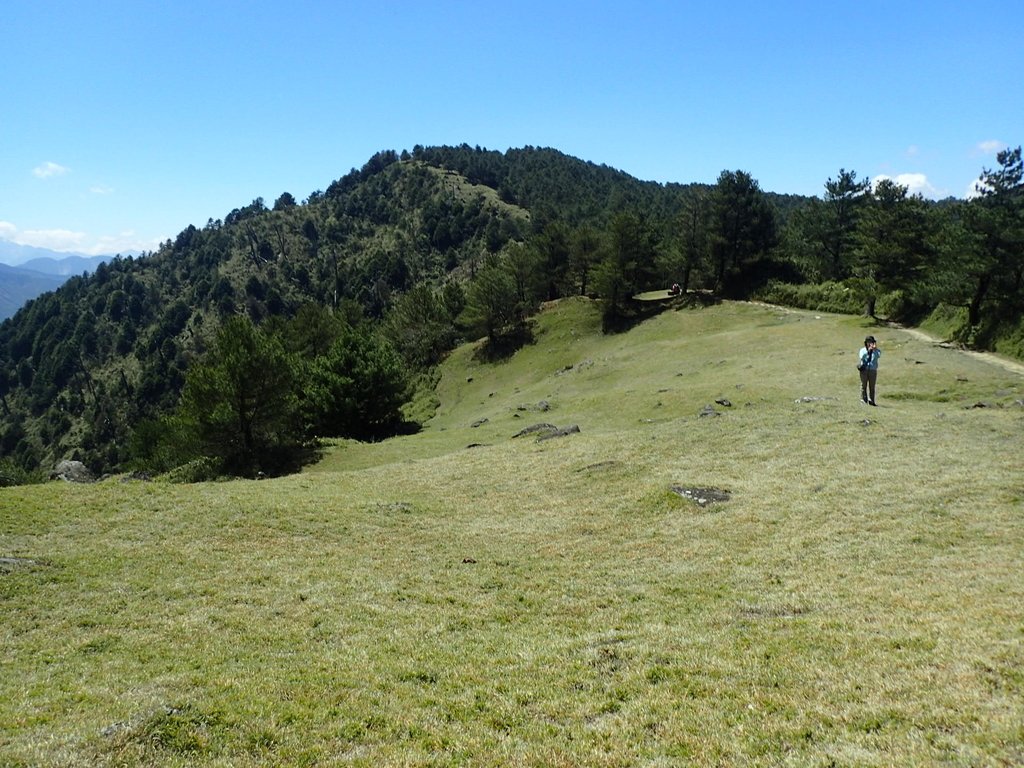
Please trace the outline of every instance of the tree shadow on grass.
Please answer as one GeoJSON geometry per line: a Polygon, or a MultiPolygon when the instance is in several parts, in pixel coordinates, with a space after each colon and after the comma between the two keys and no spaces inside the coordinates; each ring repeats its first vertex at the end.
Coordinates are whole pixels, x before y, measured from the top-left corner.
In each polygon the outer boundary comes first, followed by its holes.
{"type": "Polygon", "coordinates": [[[649,319],[666,311],[677,311],[681,309],[700,309],[721,303],[722,298],[712,293],[701,291],[690,291],[690,292],[659,301],[646,301],[632,300],[626,308],[613,313],[607,307],[602,319],[602,331],[606,334],[617,334],[626,332],[649,319]]]}
{"type": "Polygon", "coordinates": [[[482,362],[493,363],[505,361],[509,359],[520,349],[535,341],[532,324],[528,323],[522,323],[511,330],[487,338],[474,353],[474,359],[482,362]]]}

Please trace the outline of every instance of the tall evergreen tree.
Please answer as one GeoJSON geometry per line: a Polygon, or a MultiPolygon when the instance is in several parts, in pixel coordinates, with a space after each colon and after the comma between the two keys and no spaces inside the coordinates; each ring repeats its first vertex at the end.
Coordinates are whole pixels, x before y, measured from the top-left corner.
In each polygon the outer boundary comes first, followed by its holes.
{"type": "Polygon", "coordinates": [[[924,287],[922,272],[926,264],[933,262],[931,220],[925,201],[919,196],[908,196],[908,188],[888,179],[882,179],[868,198],[859,219],[850,265],[854,285],[864,302],[864,315],[874,317],[877,298],[880,293],[900,289],[913,296],[924,287]]]}
{"type": "Polygon", "coordinates": [[[708,259],[709,237],[708,226],[709,206],[706,194],[698,192],[687,196],[682,209],[675,221],[675,246],[669,251],[664,260],[667,276],[674,282],[678,282],[683,293],[689,290],[694,273],[700,274],[706,267],[708,259]]]}
{"type": "Polygon", "coordinates": [[[613,324],[629,314],[633,295],[651,286],[656,270],[656,240],[653,232],[642,215],[628,210],[616,215],[611,221],[607,237],[607,250],[595,276],[595,282],[599,293],[606,302],[605,319],[613,324]]]}
{"type": "Polygon", "coordinates": [[[1024,311],[1024,164],[1021,147],[1002,151],[997,155],[998,169],[984,169],[977,186],[980,196],[974,203],[968,223],[979,239],[980,248],[976,255],[981,263],[969,308],[969,325],[976,326],[981,322],[981,308],[990,294],[994,293],[1001,315],[1024,311]]]}
{"type": "Polygon", "coordinates": [[[714,276],[714,289],[733,296],[744,296],[749,287],[749,270],[760,259],[765,258],[778,241],[776,214],[756,180],[744,171],[722,171],[711,196],[711,252],[714,276]]]}
{"type": "Polygon", "coordinates": [[[816,234],[825,256],[822,272],[824,279],[840,280],[848,276],[850,255],[856,244],[856,231],[861,210],[868,197],[870,182],[867,178],[857,182],[857,173],[841,168],[837,179],[829,178],[824,186],[826,190],[816,234]]]}
{"type": "Polygon", "coordinates": [[[316,436],[347,437],[362,439],[380,438],[392,434],[401,420],[400,408],[406,400],[408,385],[401,359],[388,342],[371,331],[367,325],[345,327],[326,354],[318,356],[306,367],[302,398],[309,428],[316,436]]]}
{"type": "Polygon", "coordinates": [[[295,367],[278,339],[267,337],[246,318],[236,315],[227,321],[221,329],[209,360],[193,366],[188,372],[182,396],[180,413],[202,454],[219,460],[225,472],[251,477],[258,472],[276,473],[293,466],[296,448],[302,443],[295,367]]]}
{"type": "Polygon", "coordinates": [[[461,320],[479,336],[485,336],[492,342],[496,342],[513,328],[519,324],[522,319],[520,312],[521,305],[518,299],[516,281],[510,268],[498,255],[488,257],[469,285],[466,304],[461,320]]]}

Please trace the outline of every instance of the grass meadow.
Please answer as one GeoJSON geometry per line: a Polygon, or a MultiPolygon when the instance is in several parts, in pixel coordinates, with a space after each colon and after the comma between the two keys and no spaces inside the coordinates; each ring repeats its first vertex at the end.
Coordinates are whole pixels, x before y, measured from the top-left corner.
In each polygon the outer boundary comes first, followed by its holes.
{"type": "Polygon", "coordinates": [[[92,485],[50,484],[0,490],[0,766],[1008,766],[1024,761],[1024,376],[861,319],[731,303],[700,309],[669,309],[622,335],[602,336],[598,308],[581,298],[548,307],[538,320],[535,342],[504,363],[479,363],[469,346],[456,351],[443,367],[437,414],[420,434],[375,444],[338,441],[305,473],[279,479],[182,485],[111,478],[92,485]],[[860,404],[855,358],[866,331],[878,337],[883,352],[876,409],[860,404]],[[728,490],[728,501],[701,506],[671,490],[681,486],[728,490]],[[513,434],[540,421],[581,431],[545,440],[513,434]]]}

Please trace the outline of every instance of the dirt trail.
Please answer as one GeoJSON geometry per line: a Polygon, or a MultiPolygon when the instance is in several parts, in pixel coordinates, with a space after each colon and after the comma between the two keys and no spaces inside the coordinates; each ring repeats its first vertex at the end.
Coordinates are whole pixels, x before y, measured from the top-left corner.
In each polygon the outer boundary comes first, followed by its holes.
{"type": "Polygon", "coordinates": [[[929,343],[958,351],[963,354],[1003,368],[1013,373],[1024,376],[1024,364],[1009,359],[992,353],[975,351],[962,348],[939,339],[918,329],[892,325],[893,329],[901,331],[919,340],[929,343]]]}
{"type": "MultiPolygon", "coordinates": [[[[891,329],[900,331],[921,341],[957,351],[963,354],[1000,367],[1017,375],[1024,376],[1024,364],[998,355],[993,353],[968,350],[933,336],[918,329],[905,327],[895,323],[890,323],[887,327],[891,329]]],[[[748,302],[748,303],[766,307],[788,313],[813,315],[822,313],[760,302],[748,302]]]]}

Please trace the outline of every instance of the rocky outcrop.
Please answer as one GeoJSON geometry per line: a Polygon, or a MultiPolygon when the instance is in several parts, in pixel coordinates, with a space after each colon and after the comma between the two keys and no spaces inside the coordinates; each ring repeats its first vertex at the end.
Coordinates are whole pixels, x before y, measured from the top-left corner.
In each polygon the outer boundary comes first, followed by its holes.
{"type": "Polygon", "coordinates": [[[56,466],[50,477],[51,480],[59,479],[67,482],[86,483],[94,482],[95,478],[89,469],[81,461],[65,460],[61,460],[56,466]]]}

